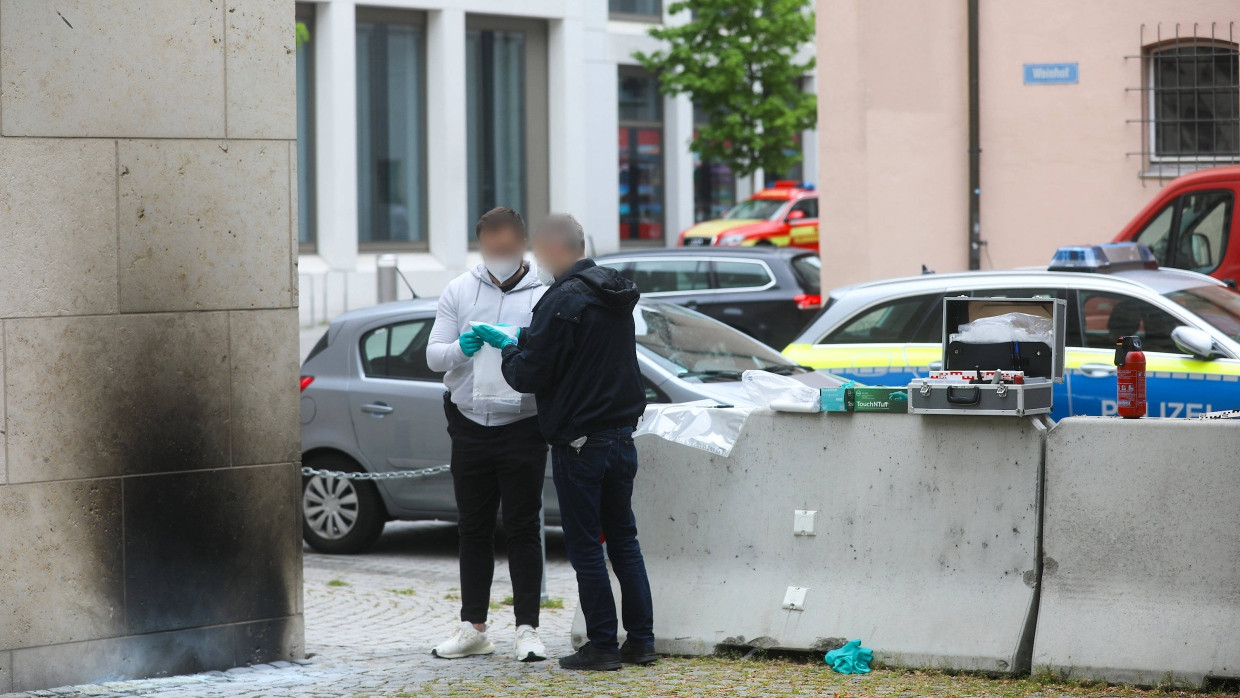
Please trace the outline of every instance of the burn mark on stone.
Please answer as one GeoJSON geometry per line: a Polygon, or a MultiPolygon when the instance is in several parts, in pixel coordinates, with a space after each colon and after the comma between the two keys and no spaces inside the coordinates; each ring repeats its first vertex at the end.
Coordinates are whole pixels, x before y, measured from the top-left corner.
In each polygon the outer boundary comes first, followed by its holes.
{"type": "Polygon", "coordinates": [[[293,534],[298,516],[289,492],[297,486],[294,465],[283,465],[165,474],[124,479],[126,587],[129,632],[138,633],[296,615],[296,552],[293,534]]]}

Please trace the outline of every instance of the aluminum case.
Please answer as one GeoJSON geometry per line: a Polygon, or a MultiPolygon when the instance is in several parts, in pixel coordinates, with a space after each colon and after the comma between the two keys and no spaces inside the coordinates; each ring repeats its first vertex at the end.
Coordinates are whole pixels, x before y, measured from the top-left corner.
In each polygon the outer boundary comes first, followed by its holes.
{"type": "Polygon", "coordinates": [[[1038,298],[986,298],[959,297],[945,299],[943,309],[943,345],[944,369],[955,371],[1023,371],[1024,383],[982,383],[966,384],[950,380],[926,378],[914,380],[909,386],[910,412],[916,414],[964,414],[1021,416],[1049,413],[1052,408],[1053,383],[1063,383],[1066,330],[1066,302],[1060,299],[1038,298]],[[1053,344],[1038,342],[967,343],[950,341],[951,334],[958,332],[961,324],[1010,312],[1022,312],[1051,318],[1053,331],[1053,344]]]}

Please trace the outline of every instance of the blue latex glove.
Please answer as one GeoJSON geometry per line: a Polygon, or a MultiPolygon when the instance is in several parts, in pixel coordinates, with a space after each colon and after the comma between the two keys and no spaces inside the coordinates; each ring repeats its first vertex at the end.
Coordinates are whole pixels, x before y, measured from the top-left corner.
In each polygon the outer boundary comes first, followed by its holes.
{"type": "Polygon", "coordinates": [[[483,341],[491,346],[501,350],[506,346],[517,342],[507,334],[490,325],[482,324],[474,325],[474,333],[478,335],[483,341]]]}
{"type": "Polygon", "coordinates": [[[846,674],[864,674],[870,672],[870,665],[873,655],[872,649],[862,647],[860,638],[847,643],[841,648],[827,652],[824,659],[836,672],[846,674]]]}
{"type": "Polygon", "coordinates": [[[480,350],[484,343],[481,337],[480,337],[472,330],[461,335],[458,340],[459,345],[466,357],[471,357],[480,350]]]}

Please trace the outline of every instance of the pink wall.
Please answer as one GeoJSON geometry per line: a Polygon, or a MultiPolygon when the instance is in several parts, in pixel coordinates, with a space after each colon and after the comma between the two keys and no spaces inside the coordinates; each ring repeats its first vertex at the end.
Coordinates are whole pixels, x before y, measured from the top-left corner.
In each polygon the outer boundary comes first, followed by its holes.
{"type": "MultiPolygon", "coordinates": [[[[1129,0],[1110,2],[992,0],[980,4],[982,195],[983,268],[1042,265],[1060,245],[1105,242],[1167,181],[1142,177],[1141,156],[1143,127],[1126,121],[1141,118],[1142,95],[1126,89],[1142,86],[1142,60],[1124,57],[1139,55],[1141,24],[1150,43],[1160,21],[1164,37],[1174,34],[1177,21],[1183,33],[1209,34],[1211,21],[1225,38],[1231,21],[1240,40],[1240,0],[1129,0]],[[1078,62],[1080,79],[1076,85],[1024,85],[1022,64],[1078,62]]],[[[819,129],[824,277],[825,287],[919,272],[922,262],[941,272],[967,268],[967,84],[966,3],[962,0],[818,0],[819,129]]]]}

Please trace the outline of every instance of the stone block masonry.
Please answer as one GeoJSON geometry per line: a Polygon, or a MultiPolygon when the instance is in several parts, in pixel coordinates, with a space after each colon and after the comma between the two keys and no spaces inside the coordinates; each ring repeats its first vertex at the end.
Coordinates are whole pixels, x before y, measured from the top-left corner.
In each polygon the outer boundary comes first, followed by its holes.
{"type": "Polygon", "coordinates": [[[301,657],[303,650],[298,465],[295,170],[294,0],[164,0],[155,4],[115,0],[3,0],[0,14],[0,692],[200,671],[301,657]]]}

